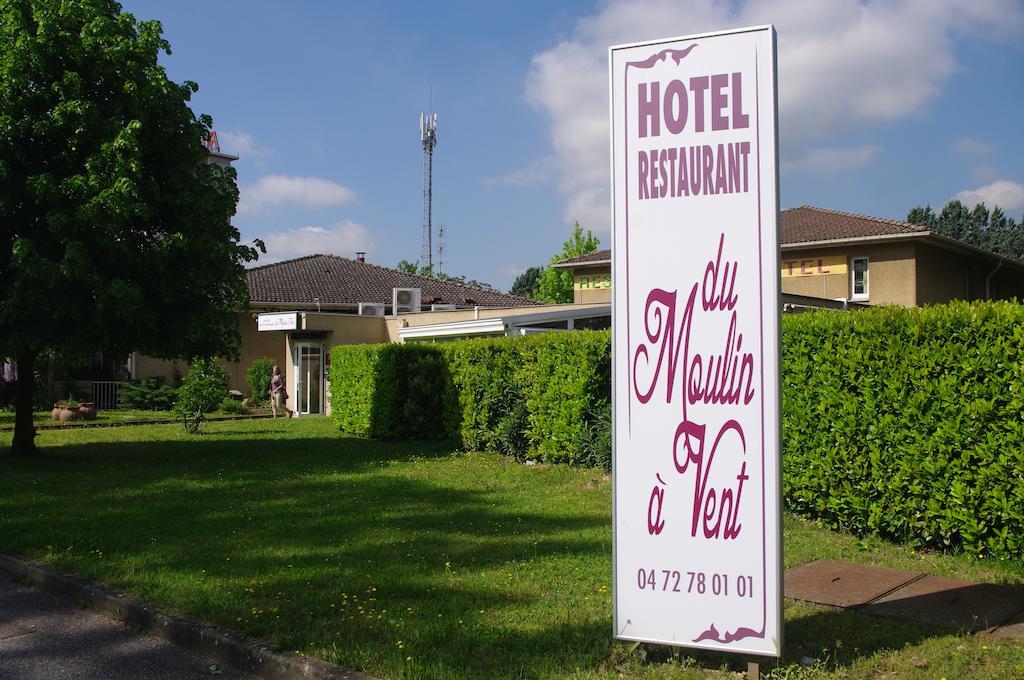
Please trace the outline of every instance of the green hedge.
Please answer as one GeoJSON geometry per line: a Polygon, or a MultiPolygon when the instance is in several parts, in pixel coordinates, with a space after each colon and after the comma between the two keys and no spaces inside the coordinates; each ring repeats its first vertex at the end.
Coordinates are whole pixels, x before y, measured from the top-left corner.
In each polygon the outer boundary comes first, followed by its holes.
{"type": "Polygon", "coordinates": [[[593,443],[593,426],[607,409],[610,390],[610,333],[606,331],[582,331],[570,333],[552,333],[526,337],[459,341],[438,346],[446,356],[460,412],[449,415],[449,431],[458,437],[466,448],[497,451],[520,458],[535,457],[547,462],[586,463],[593,443]]]}
{"type": "Polygon", "coordinates": [[[783,327],[784,496],[791,511],[825,521],[827,525],[859,533],[874,532],[913,544],[956,549],[996,556],[1020,556],[1024,551],[1024,308],[1016,303],[960,303],[920,309],[884,308],[850,314],[816,313],[785,317],[783,327]]]}
{"type": "MultiPolygon", "coordinates": [[[[912,544],[1006,557],[1024,555],[1024,307],[1011,303],[958,303],[921,309],[883,308],[850,313],[818,312],[786,316],[782,322],[784,497],[789,511],[821,520],[829,526],[861,534],[873,532],[912,544]]],[[[606,332],[551,333],[527,338],[470,340],[432,345],[352,345],[333,348],[331,382],[334,418],[345,432],[385,439],[451,437],[467,448],[556,462],[608,465],[610,334],[606,332]]]]}
{"type": "Polygon", "coordinates": [[[330,383],[333,418],[344,432],[381,439],[418,439],[445,438],[449,435],[440,417],[442,399],[433,398],[441,395],[447,382],[443,358],[433,346],[386,344],[364,345],[335,346],[331,353],[330,383]]]}
{"type": "Polygon", "coordinates": [[[497,451],[520,458],[535,457],[548,462],[585,463],[591,451],[594,425],[607,409],[610,374],[610,334],[606,331],[571,333],[554,333],[522,338],[477,339],[438,344],[369,345],[345,345],[332,348],[331,379],[332,414],[343,432],[382,439],[452,438],[460,441],[465,448],[497,451]]]}

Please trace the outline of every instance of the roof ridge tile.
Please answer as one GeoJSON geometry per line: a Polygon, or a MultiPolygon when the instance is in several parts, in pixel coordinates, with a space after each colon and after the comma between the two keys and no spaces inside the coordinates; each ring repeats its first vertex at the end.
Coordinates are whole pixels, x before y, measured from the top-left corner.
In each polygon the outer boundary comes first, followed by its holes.
{"type": "Polygon", "coordinates": [[[796,208],[785,209],[781,212],[787,212],[799,209],[806,209],[826,213],[861,219],[883,224],[890,224],[908,228],[914,231],[929,231],[920,225],[916,225],[905,221],[886,218],[881,218],[863,214],[833,209],[823,208],[804,204],[796,208]]]}

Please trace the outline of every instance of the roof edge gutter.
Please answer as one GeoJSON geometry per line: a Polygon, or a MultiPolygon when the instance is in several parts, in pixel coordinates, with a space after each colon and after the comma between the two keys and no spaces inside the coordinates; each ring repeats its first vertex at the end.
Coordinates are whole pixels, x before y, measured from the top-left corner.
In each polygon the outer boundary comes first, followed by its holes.
{"type": "Polygon", "coordinates": [[[602,260],[597,260],[581,262],[567,263],[556,263],[549,266],[556,268],[570,269],[593,266],[606,265],[611,265],[611,259],[604,259],[602,260]]]}

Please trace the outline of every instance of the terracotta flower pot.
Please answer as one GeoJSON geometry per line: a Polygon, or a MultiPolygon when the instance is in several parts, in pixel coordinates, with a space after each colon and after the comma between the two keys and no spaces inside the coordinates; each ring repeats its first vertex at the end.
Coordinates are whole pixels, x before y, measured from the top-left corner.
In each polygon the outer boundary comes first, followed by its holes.
{"type": "Polygon", "coordinates": [[[61,422],[70,422],[79,419],[81,416],[78,410],[66,407],[63,407],[60,411],[58,419],[61,422]]]}
{"type": "Polygon", "coordinates": [[[55,404],[53,409],[51,413],[52,419],[59,422],[61,409],[63,408],[59,404],[55,404]]]}
{"type": "Polygon", "coordinates": [[[92,420],[96,419],[97,413],[97,409],[94,402],[85,402],[78,407],[78,411],[84,420],[92,420]]]}

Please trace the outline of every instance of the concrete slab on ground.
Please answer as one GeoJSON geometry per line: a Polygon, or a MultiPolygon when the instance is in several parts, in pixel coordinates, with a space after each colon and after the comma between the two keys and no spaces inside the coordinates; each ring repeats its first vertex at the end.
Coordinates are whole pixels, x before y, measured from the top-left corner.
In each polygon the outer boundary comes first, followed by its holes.
{"type": "Polygon", "coordinates": [[[98,614],[78,608],[66,601],[48,593],[18,585],[0,576],[0,680],[52,680],[68,678],[87,680],[205,680],[211,678],[222,680],[242,680],[251,676],[230,669],[217,667],[211,662],[157,638],[140,635],[98,614]]]}
{"type": "Polygon", "coordinates": [[[1024,640],[1024,611],[1010,619],[1010,620],[991,631],[991,635],[996,638],[1024,640]]]}
{"type": "Polygon", "coordinates": [[[839,607],[851,607],[866,604],[924,576],[919,572],[864,565],[831,560],[819,560],[786,571],[784,578],[784,595],[790,598],[839,607]]]}
{"type": "Polygon", "coordinates": [[[935,576],[925,576],[862,608],[864,612],[876,615],[894,617],[978,632],[1006,623],[1019,612],[1024,611],[1024,587],[978,583],[935,576]]]}

